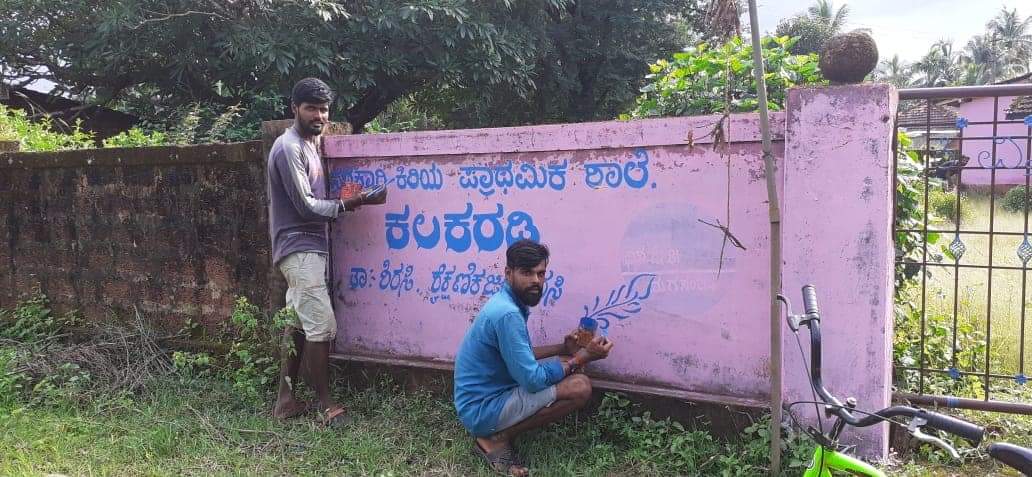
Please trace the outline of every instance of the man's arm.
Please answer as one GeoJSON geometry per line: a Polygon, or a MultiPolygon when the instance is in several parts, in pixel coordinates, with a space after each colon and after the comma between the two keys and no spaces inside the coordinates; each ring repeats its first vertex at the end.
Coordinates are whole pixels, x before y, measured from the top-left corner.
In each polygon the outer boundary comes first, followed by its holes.
{"type": "Polygon", "coordinates": [[[531,346],[528,332],[524,320],[516,312],[495,321],[496,333],[499,349],[508,372],[518,384],[529,392],[538,392],[562,380],[567,375],[558,359],[539,363],[535,357],[535,353],[531,346]]]}
{"type": "Polygon", "coordinates": [[[286,192],[291,202],[300,215],[309,219],[320,219],[329,220],[337,217],[342,207],[341,200],[323,200],[315,197],[310,185],[302,153],[298,148],[290,147],[283,147],[281,160],[275,161],[275,167],[280,176],[286,192]]]}
{"type": "Polygon", "coordinates": [[[556,345],[547,345],[533,348],[533,352],[536,359],[544,359],[550,357],[562,355],[573,356],[580,348],[577,344],[577,339],[576,330],[567,334],[564,338],[564,342],[556,345]]]}
{"type": "Polygon", "coordinates": [[[539,360],[564,354],[566,350],[565,345],[561,344],[557,344],[555,345],[548,345],[536,347],[533,348],[533,352],[535,359],[539,360]]]}

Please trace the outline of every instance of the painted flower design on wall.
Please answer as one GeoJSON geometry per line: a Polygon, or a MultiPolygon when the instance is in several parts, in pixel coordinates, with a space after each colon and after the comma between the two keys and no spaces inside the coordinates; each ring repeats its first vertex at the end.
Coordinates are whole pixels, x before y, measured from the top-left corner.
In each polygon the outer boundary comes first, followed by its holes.
{"type": "Polygon", "coordinates": [[[584,317],[597,320],[601,329],[607,329],[610,324],[610,319],[623,320],[642,312],[642,302],[651,297],[652,287],[657,275],[649,273],[643,273],[635,276],[627,283],[611,291],[606,301],[602,301],[600,296],[596,296],[593,306],[584,305],[584,317]]]}

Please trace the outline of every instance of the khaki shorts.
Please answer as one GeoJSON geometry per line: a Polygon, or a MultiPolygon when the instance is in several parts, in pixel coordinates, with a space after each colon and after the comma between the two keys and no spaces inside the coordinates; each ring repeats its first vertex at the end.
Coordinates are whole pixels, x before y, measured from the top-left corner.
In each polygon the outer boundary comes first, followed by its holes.
{"type": "Polygon", "coordinates": [[[294,326],[303,330],[307,341],[318,342],[332,341],[336,337],[337,326],[329,296],[325,277],[327,261],[325,254],[310,252],[295,252],[280,260],[279,267],[287,282],[286,305],[295,310],[298,320],[294,326]]]}

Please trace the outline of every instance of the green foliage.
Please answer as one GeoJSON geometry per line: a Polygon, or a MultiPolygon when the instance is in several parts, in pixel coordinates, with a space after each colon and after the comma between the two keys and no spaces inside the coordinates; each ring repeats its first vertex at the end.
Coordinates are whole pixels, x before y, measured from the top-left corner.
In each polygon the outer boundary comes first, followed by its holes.
{"type": "MultiPolygon", "coordinates": [[[[956,223],[958,219],[957,209],[958,199],[956,192],[946,192],[936,189],[929,191],[929,211],[936,216],[941,217],[956,223]]],[[[960,218],[962,219],[971,217],[972,205],[967,197],[960,197],[960,218]]]]}
{"type": "MultiPolygon", "coordinates": [[[[944,370],[954,367],[962,371],[968,371],[985,369],[986,344],[984,332],[967,319],[960,319],[956,325],[956,360],[954,364],[954,344],[953,318],[942,315],[927,315],[924,321],[924,345],[923,368],[944,370]]],[[[918,307],[908,303],[896,304],[893,343],[894,359],[898,366],[917,367],[921,366],[922,320],[918,307]]],[[[977,376],[964,376],[956,380],[947,375],[936,373],[925,374],[924,383],[926,393],[968,396],[979,396],[983,384],[977,376]]],[[[918,389],[918,372],[896,368],[895,384],[899,389],[914,390],[918,389]]],[[[991,366],[995,369],[1000,369],[999,357],[993,354],[991,366]]]]}
{"type": "Polygon", "coordinates": [[[209,375],[213,364],[212,357],[207,353],[202,352],[198,353],[183,351],[174,351],[172,354],[172,363],[174,368],[184,377],[191,378],[209,375]]]}
{"type": "MultiPolygon", "coordinates": [[[[770,432],[770,420],[768,415],[746,428],[738,440],[731,442],[722,442],[716,439],[706,430],[688,428],[670,418],[654,419],[649,412],[641,412],[631,400],[619,393],[606,393],[597,414],[599,436],[592,439],[606,438],[623,448],[628,460],[645,463],[650,475],[713,475],[728,476],[764,474],[769,466],[770,432]]],[[[814,445],[801,435],[793,432],[783,435],[782,446],[784,453],[782,472],[799,473],[805,466],[814,445]]]]}
{"type": "Polygon", "coordinates": [[[74,125],[70,127],[71,132],[66,134],[56,131],[53,119],[48,116],[44,116],[38,120],[30,120],[26,112],[19,109],[11,109],[0,103],[0,140],[16,140],[20,142],[20,150],[24,152],[47,152],[72,149],[84,149],[94,147],[92,136],[81,129],[81,121],[77,121],[74,125]]]}
{"type": "MultiPolygon", "coordinates": [[[[677,116],[722,113],[727,105],[731,113],[755,111],[758,107],[753,69],[752,46],[738,38],[733,38],[718,48],[703,43],[674,54],[672,60],[661,60],[650,66],[649,82],[642,89],[635,108],[622,119],[662,116],[677,116]]],[[[817,55],[792,55],[789,50],[794,41],[786,37],[766,37],[761,40],[763,47],[762,52],[766,69],[765,79],[767,87],[769,109],[774,111],[783,110],[787,88],[798,85],[823,83],[817,63],[817,55]]]]}
{"type": "Polygon", "coordinates": [[[26,299],[18,303],[13,310],[0,310],[0,338],[10,339],[21,342],[34,342],[51,337],[59,331],[62,322],[53,315],[49,307],[49,302],[43,294],[37,291],[26,299]]]}
{"type": "MultiPolygon", "coordinates": [[[[919,230],[924,228],[924,195],[925,168],[916,151],[911,150],[912,140],[901,131],[897,135],[895,229],[900,230],[919,230]]],[[[920,268],[912,263],[918,258],[918,253],[926,242],[931,247],[938,243],[940,236],[936,233],[927,233],[923,235],[919,232],[896,232],[895,241],[897,263],[895,277],[897,305],[905,294],[907,286],[919,274],[920,268]]]]}
{"type": "Polygon", "coordinates": [[[396,99],[429,86],[454,86],[471,91],[488,90],[513,91],[522,97],[534,89],[534,68],[541,46],[548,43],[552,18],[574,5],[570,0],[540,0],[481,2],[474,0],[395,0],[340,2],[335,0],[210,2],[206,0],[68,1],[57,6],[35,0],[10,0],[0,4],[0,58],[4,59],[3,75],[6,80],[49,79],[68,89],[89,91],[98,104],[147,91],[153,103],[170,109],[194,102],[249,106],[252,93],[287,96],[293,83],[304,76],[318,76],[328,80],[340,96],[334,108],[359,130],[396,99]]]}
{"type": "Polygon", "coordinates": [[[1007,191],[1001,200],[1001,205],[1005,210],[1017,213],[1025,213],[1026,210],[1032,209],[1032,193],[1023,186],[1016,186],[1007,191]]]}
{"type": "Polygon", "coordinates": [[[21,395],[28,380],[24,373],[17,371],[15,367],[17,360],[17,353],[15,349],[11,348],[0,348],[0,407],[6,407],[12,405],[17,397],[21,395]]]}
{"type": "MultiPolygon", "coordinates": [[[[283,328],[290,322],[291,312],[281,310],[270,320],[266,318],[259,308],[244,297],[238,297],[230,319],[233,339],[228,352],[223,356],[224,365],[223,374],[232,383],[234,388],[243,398],[256,401],[271,391],[278,378],[281,335],[283,328]]],[[[197,364],[198,358],[202,357],[193,357],[192,365],[197,364]]]]}
{"type": "Polygon", "coordinates": [[[816,20],[806,15],[797,15],[780,21],[776,29],[776,35],[790,37],[796,40],[790,49],[793,54],[802,54],[819,53],[825,44],[836,32],[828,24],[816,20]]]}
{"type": "Polygon", "coordinates": [[[227,105],[210,102],[196,102],[172,108],[157,106],[146,101],[128,100],[121,103],[120,107],[142,117],[149,118],[161,118],[146,120],[140,129],[160,138],[161,143],[183,145],[246,141],[259,139],[261,122],[266,118],[281,117],[284,108],[279,99],[271,96],[258,94],[249,96],[249,106],[245,108],[239,104],[227,105]]]}
{"type": "Polygon", "coordinates": [[[522,91],[500,88],[472,88],[467,84],[449,84],[443,88],[431,87],[419,92],[416,99],[451,128],[505,126],[565,122],[609,120],[630,108],[646,82],[644,76],[650,64],[701,40],[697,32],[706,30],[703,2],[696,0],[579,0],[569,7],[552,13],[540,25],[548,30],[527,53],[530,57],[524,67],[533,79],[532,89],[522,91]]]}
{"type": "Polygon", "coordinates": [[[168,138],[162,131],[156,131],[146,132],[139,128],[135,127],[127,131],[124,131],[112,137],[103,140],[103,147],[107,148],[124,147],[137,147],[158,146],[168,144],[168,138]]]}
{"type": "Polygon", "coordinates": [[[390,105],[375,119],[366,125],[365,132],[372,133],[387,133],[413,131],[436,130],[445,128],[444,122],[430,111],[420,106],[412,96],[398,100],[390,105]]]}

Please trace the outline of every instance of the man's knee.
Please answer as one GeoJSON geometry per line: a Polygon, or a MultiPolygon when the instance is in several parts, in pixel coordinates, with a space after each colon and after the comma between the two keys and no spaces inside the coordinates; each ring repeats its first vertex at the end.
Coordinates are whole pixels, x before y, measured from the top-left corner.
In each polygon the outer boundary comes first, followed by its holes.
{"type": "Polygon", "coordinates": [[[570,390],[572,399],[585,403],[591,398],[592,390],[592,386],[590,378],[583,374],[574,374],[567,378],[570,382],[570,390]]]}

